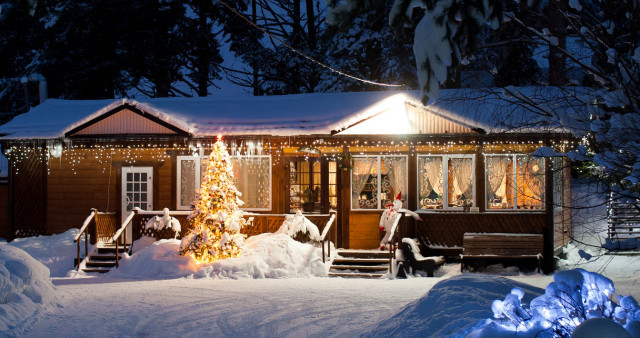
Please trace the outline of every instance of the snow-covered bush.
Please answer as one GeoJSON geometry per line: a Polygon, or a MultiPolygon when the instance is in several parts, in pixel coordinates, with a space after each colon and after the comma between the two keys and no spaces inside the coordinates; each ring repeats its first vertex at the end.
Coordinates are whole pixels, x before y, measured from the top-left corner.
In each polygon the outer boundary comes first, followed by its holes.
{"type": "Polygon", "coordinates": [[[170,216],[168,208],[163,208],[163,216],[155,216],[151,218],[147,222],[144,227],[144,235],[156,238],[157,239],[163,239],[178,238],[181,232],[181,225],[179,221],[174,217],[170,216]]]}
{"type": "Polygon", "coordinates": [[[284,234],[288,235],[297,241],[304,243],[309,243],[316,244],[320,242],[321,238],[319,231],[316,225],[305,217],[300,210],[294,215],[287,215],[282,225],[276,232],[276,234],[284,234]]]}
{"type": "Polygon", "coordinates": [[[0,336],[11,336],[19,334],[23,331],[25,325],[40,308],[49,304],[55,299],[55,288],[49,280],[49,269],[44,265],[36,260],[24,251],[8,244],[2,243],[0,247],[0,336]]]}
{"type": "Polygon", "coordinates": [[[521,289],[515,288],[502,300],[495,300],[492,305],[494,316],[492,323],[488,323],[479,336],[490,336],[492,331],[499,330],[505,330],[515,332],[524,335],[529,332],[535,336],[560,337],[568,337],[584,321],[594,318],[603,318],[608,319],[623,327],[633,336],[638,336],[640,332],[640,308],[632,296],[618,296],[618,304],[613,303],[610,298],[615,290],[611,280],[599,274],[586,271],[582,269],[557,272],[554,276],[554,281],[547,286],[544,294],[532,300],[528,307],[521,303],[524,293],[521,289]]]}

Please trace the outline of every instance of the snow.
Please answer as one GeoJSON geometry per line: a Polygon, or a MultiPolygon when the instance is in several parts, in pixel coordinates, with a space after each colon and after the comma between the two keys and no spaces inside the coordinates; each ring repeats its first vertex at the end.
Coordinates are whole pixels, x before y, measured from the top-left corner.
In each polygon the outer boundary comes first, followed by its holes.
{"type": "MultiPolygon", "coordinates": [[[[77,273],[59,274],[51,279],[55,287],[40,283],[40,295],[49,301],[30,306],[31,313],[17,304],[9,307],[15,314],[11,322],[12,328],[0,328],[0,335],[33,337],[56,336],[74,337],[87,336],[258,336],[262,337],[371,336],[437,336],[514,337],[510,318],[526,318],[521,309],[529,309],[532,318],[540,318],[533,309],[549,300],[548,296],[563,290],[576,299],[585,299],[584,306],[591,315],[603,308],[620,320],[625,317],[632,336],[638,336],[636,299],[640,299],[640,257],[605,255],[600,245],[606,232],[602,192],[593,185],[580,183],[572,190],[577,207],[573,218],[583,226],[574,233],[579,242],[568,245],[558,261],[558,273],[554,276],[520,272],[514,267],[491,266],[482,272],[460,273],[459,263],[446,263],[435,271],[436,277],[412,277],[405,279],[347,279],[326,277],[328,265],[322,263],[319,248],[294,241],[286,234],[264,234],[247,238],[242,257],[198,265],[192,258],[177,256],[179,241],[174,239],[154,241],[148,237],[135,243],[134,254],[121,260],[121,267],[103,275],[77,273]],[[601,274],[584,273],[576,268],[601,274]],[[48,306],[54,298],[56,306],[48,306]],[[558,287],[561,282],[569,288],[558,287]]],[[[19,246],[39,260],[58,262],[67,255],[76,230],[61,235],[33,237],[0,244],[0,262],[8,250],[21,253],[39,281],[48,280],[47,269],[13,246],[19,246]]],[[[545,327],[541,321],[516,335],[529,337],[532,327],[545,327]]],[[[589,330],[594,332],[612,323],[597,323],[589,330]]],[[[0,279],[0,292],[6,290],[6,279],[0,279]]],[[[72,269],[72,256],[62,259],[68,262],[67,269],[72,269]]]]}
{"type": "MultiPolygon", "coordinates": [[[[50,99],[26,113],[17,116],[0,128],[1,139],[48,139],[63,138],[65,133],[123,105],[128,104],[198,137],[225,135],[307,135],[311,134],[328,135],[333,131],[340,131],[386,111],[404,110],[407,101],[421,107],[419,91],[382,91],[378,92],[322,93],[279,96],[204,97],[102,100],[66,100],[50,99]]],[[[488,133],[517,132],[535,132],[587,130],[576,121],[589,120],[593,92],[581,87],[562,88],[522,87],[506,91],[502,88],[442,90],[437,100],[426,106],[427,110],[436,115],[467,127],[481,129],[488,133]],[[517,94],[529,96],[535,105],[525,105],[513,96],[517,94]]]]}
{"type": "Polygon", "coordinates": [[[3,242],[0,246],[0,334],[9,335],[16,335],[21,334],[23,330],[41,310],[54,302],[57,295],[54,288],[49,279],[49,269],[24,251],[3,242]]]}
{"type": "MultiPolygon", "coordinates": [[[[17,238],[10,243],[11,246],[21,249],[27,252],[34,258],[47,267],[50,271],[51,277],[65,277],[73,267],[73,262],[77,255],[77,243],[74,243],[74,239],[78,234],[79,230],[74,228],[63,233],[49,236],[42,236],[23,238],[17,238]],[[55,254],[52,253],[52,247],[55,250],[55,254]]],[[[81,237],[81,253],[84,254],[84,236],[81,237]]],[[[88,251],[93,250],[91,244],[88,251]]]]}
{"type": "Polygon", "coordinates": [[[50,99],[26,113],[17,116],[6,124],[0,127],[0,134],[6,133],[5,139],[54,138],[61,138],[67,132],[126,103],[196,136],[215,136],[221,133],[225,135],[270,135],[329,134],[334,130],[353,124],[352,119],[361,120],[386,109],[385,105],[398,102],[393,96],[399,94],[418,101],[418,93],[382,91],[371,92],[306,94],[273,96],[257,96],[170,98],[152,98],[105,100],[68,100],[50,99]]]}
{"type": "Polygon", "coordinates": [[[322,262],[320,249],[312,245],[298,242],[284,234],[263,234],[247,238],[245,242],[243,252],[240,257],[220,260],[205,264],[200,264],[190,256],[179,256],[177,253],[180,246],[180,240],[174,239],[160,240],[147,246],[137,245],[143,249],[121,260],[119,268],[107,273],[111,278],[139,279],[204,278],[239,279],[244,278],[281,278],[327,276],[327,268],[322,262]]]}
{"type": "Polygon", "coordinates": [[[280,228],[276,232],[277,234],[281,233],[289,236],[295,238],[298,233],[304,234],[308,234],[310,239],[317,242],[321,240],[321,237],[318,229],[316,225],[305,217],[299,209],[295,215],[287,215],[283,223],[280,228]]]}

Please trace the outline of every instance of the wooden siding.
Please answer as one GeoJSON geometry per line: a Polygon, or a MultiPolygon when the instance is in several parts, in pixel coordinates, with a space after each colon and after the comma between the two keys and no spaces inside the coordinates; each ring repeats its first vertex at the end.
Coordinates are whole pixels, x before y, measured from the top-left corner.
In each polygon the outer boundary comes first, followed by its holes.
{"type": "Polygon", "coordinates": [[[138,134],[176,134],[176,132],[151,120],[133,112],[128,109],[124,109],[108,117],[86,127],[74,133],[73,136],[84,135],[115,135],[138,134]]]}
{"type": "Polygon", "coordinates": [[[437,213],[424,213],[420,214],[423,221],[416,222],[416,231],[420,237],[423,237],[430,245],[440,247],[462,247],[463,236],[465,232],[510,233],[523,233],[542,234],[545,224],[545,220],[546,214],[541,212],[532,213],[510,212],[463,213],[453,212],[443,212],[437,213]]]}
{"type": "Polygon", "coordinates": [[[45,209],[48,202],[46,199],[46,186],[47,178],[46,169],[42,158],[41,151],[38,149],[25,154],[23,159],[18,163],[10,164],[10,212],[9,238],[22,237],[27,237],[41,235],[50,234],[47,230],[45,209]]]}
{"type": "Polygon", "coordinates": [[[411,121],[412,128],[412,132],[418,134],[435,134],[458,133],[474,133],[470,128],[443,118],[434,114],[423,108],[417,107],[416,105],[409,103],[405,104],[409,121],[411,121]]]}
{"type": "Polygon", "coordinates": [[[0,238],[9,239],[8,224],[8,185],[5,181],[0,184],[0,238]]]}
{"type": "Polygon", "coordinates": [[[382,211],[363,212],[351,211],[349,218],[349,237],[348,248],[353,249],[374,249],[379,248],[381,238],[380,237],[379,224],[382,211]]]}
{"type": "MultiPolygon", "coordinates": [[[[116,164],[127,166],[128,149],[116,149],[111,151],[111,160],[103,163],[94,155],[91,149],[76,149],[72,152],[65,150],[59,159],[52,159],[48,166],[49,174],[47,182],[47,233],[60,233],[74,227],[80,227],[92,207],[102,212],[120,212],[119,184],[120,180],[118,176],[121,170],[116,164]]],[[[139,150],[135,151],[138,159],[130,165],[136,166],[152,164],[156,166],[154,182],[154,209],[159,210],[165,207],[172,209],[171,200],[171,164],[153,158],[151,150],[139,150]]],[[[152,152],[157,154],[158,150],[152,152]]]]}

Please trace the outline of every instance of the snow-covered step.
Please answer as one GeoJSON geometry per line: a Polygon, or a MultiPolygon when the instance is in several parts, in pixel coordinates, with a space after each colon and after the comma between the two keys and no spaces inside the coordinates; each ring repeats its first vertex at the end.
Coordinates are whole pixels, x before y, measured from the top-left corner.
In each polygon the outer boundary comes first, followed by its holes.
{"type": "Polygon", "coordinates": [[[372,266],[368,265],[334,265],[333,264],[332,269],[339,270],[358,270],[363,271],[361,270],[372,271],[380,271],[384,270],[387,271],[388,269],[388,265],[376,265],[372,266]]]}
{"type": "Polygon", "coordinates": [[[385,275],[388,271],[389,261],[388,256],[388,252],[377,250],[351,250],[339,249],[336,256],[333,260],[329,273],[329,277],[375,278],[379,278],[385,275]]]}
{"type": "Polygon", "coordinates": [[[334,258],[333,263],[336,264],[348,264],[348,263],[356,261],[360,263],[375,264],[383,264],[388,263],[388,258],[338,258],[334,258]]]}
{"type": "Polygon", "coordinates": [[[383,277],[386,273],[383,274],[379,273],[369,273],[349,272],[330,272],[329,275],[331,277],[355,278],[379,278],[383,277]]]}

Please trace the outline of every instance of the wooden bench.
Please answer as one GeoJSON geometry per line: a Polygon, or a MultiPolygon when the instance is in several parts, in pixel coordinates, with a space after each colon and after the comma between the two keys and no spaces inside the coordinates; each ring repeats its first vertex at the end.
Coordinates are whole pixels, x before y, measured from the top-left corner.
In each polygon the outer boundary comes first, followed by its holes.
{"type": "Polygon", "coordinates": [[[445,258],[442,256],[431,256],[425,257],[421,254],[417,244],[415,241],[409,238],[402,238],[402,250],[405,257],[406,261],[411,268],[414,275],[417,270],[421,270],[426,272],[428,277],[433,277],[435,268],[445,263],[445,258]]]}
{"type": "Polygon", "coordinates": [[[460,256],[461,260],[461,271],[464,271],[466,264],[471,260],[511,260],[536,259],[538,272],[540,273],[543,254],[544,242],[543,234],[500,233],[464,233],[463,240],[463,250],[460,256]]]}

